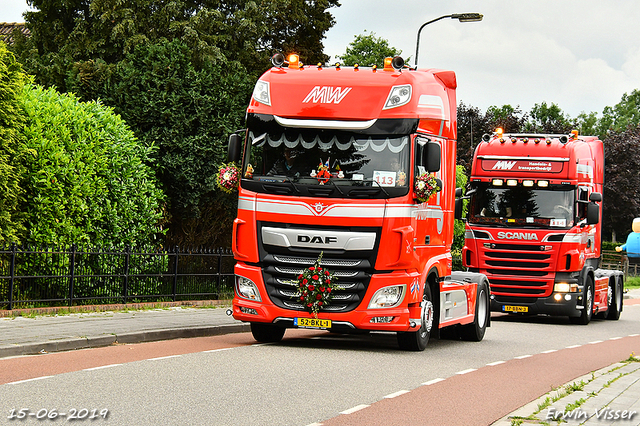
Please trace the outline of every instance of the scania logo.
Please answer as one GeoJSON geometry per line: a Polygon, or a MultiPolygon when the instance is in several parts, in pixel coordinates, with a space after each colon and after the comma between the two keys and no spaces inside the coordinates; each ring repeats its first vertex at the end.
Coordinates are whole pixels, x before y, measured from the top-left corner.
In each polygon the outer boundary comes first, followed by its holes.
{"type": "Polygon", "coordinates": [[[342,87],[320,86],[316,86],[310,91],[303,101],[303,103],[317,103],[326,104],[330,103],[339,104],[351,90],[353,88],[349,87],[341,88],[342,87]]]}
{"type": "Polygon", "coordinates": [[[497,235],[499,239],[506,239],[529,240],[533,240],[537,241],[538,239],[537,235],[535,233],[515,232],[506,232],[500,231],[497,235]]]}
{"type": "Polygon", "coordinates": [[[328,236],[324,237],[315,235],[316,236],[306,235],[300,235],[300,233],[297,237],[297,241],[302,243],[321,244],[330,244],[338,242],[338,238],[334,236],[328,236]]]}

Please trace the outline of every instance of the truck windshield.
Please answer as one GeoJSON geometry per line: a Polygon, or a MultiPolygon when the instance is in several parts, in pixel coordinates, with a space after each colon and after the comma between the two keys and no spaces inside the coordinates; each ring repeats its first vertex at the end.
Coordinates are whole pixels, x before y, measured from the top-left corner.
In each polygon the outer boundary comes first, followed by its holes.
{"type": "Polygon", "coordinates": [[[515,187],[495,187],[483,183],[475,185],[469,207],[469,222],[477,224],[493,224],[502,226],[537,227],[553,227],[564,228],[573,226],[575,215],[574,209],[575,203],[575,188],[560,188],[536,189],[519,186],[515,187]]]}
{"type": "Polygon", "coordinates": [[[279,129],[262,132],[249,128],[243,170],[242,186],[258,192],[291,193],[297,195],[314,195],[309,187],[323,185],[323,195],[339,197],[369,197],[388,198],[408,194],[408,179],[411,139],[409,135],[368,135],[352,132],[318,129],[279,129]]]}

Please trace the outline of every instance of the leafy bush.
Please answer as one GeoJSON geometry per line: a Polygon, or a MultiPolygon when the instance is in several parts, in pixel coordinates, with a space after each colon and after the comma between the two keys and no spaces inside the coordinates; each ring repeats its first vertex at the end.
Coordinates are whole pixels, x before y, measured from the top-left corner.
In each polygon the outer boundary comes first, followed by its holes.
{"type": "Polygon", "coordinates": [[[21,159],[25,172],[21,180],[21,186],[29,196],[23,202],[21,209],[25,216],[26,233],[22,242],[43,245],[62,245],[91,243],[106,246],[118,246],[139,244],[151,242],[159,231],[163,194],[157,187],[153,173],[147,164],[154,146],[143,147],[135,138],[122,119],[110,109],[97,102],[82,103],[73,95],[62,95],[53,90],[27,84],[21,96],[27,119],[24,129],[25,143],[30,154],[21,159]]]}
{"type": "Polygon", "coordinates": [[[22,88],[25,77],[14,57],[7,49],[5,43],[0,40],[0,244],[8,243],[17,240],[19,234],[24,231],[19,215],[18,205],[23,192],[19,184],[20,169],[16,165],[16,158],[20,152],[20,136],[19,129],[24,119],[18,98],[22,88]]]}

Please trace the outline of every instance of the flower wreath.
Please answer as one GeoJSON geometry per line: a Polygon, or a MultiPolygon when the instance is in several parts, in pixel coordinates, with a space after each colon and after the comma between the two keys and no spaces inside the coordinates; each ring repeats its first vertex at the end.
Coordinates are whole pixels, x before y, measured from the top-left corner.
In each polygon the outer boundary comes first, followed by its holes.
{"type": "Polygon", "coordinates": [[[435,177],[429,174],[424,173],[417,176],[416,175],[414,193],[415,191],[415,197],[419,202],[423,203],[428,201],[433,194],[441,190],[435,177]]]}
{"type": "Polygon", "coordinates": [[[322,268],[320,265],[323,253],[321,253],[314,265],[304,270],[298,277],[298,296],[300,301],[304,304],[305,308],[317,318],[318,311],[324,306],[329,305],[333,295],[333,290],[337,288],[334,283],[336,277],[326,269],[322,268]]]}
{"type": "Polygon", "coordinates": [[[233,163],[227,164],[222,164],[219,169],[216,178],[216,183],[219,188],[223,191],[227,193],[231,193],[238,188],[239,181],[239,170],[237,166],[233,163]]]}

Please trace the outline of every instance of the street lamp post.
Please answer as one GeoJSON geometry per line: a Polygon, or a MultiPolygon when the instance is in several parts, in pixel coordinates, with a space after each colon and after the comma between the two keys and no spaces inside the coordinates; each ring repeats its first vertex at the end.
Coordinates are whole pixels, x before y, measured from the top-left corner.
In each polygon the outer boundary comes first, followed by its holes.
{"type": "Polygon", "coordinates": [[[445,18],[457,19],[461,22],[475,22],[483,20],[483,15],[478,13],[466,13],[462,14],[455,14],[445,15],[427,22],[420,27],[418,31],[416,44],[415,65],[417,70],[418,62],[419,45],[420,39],[420,34],[423,28],[427,25],[445,18]]]}

